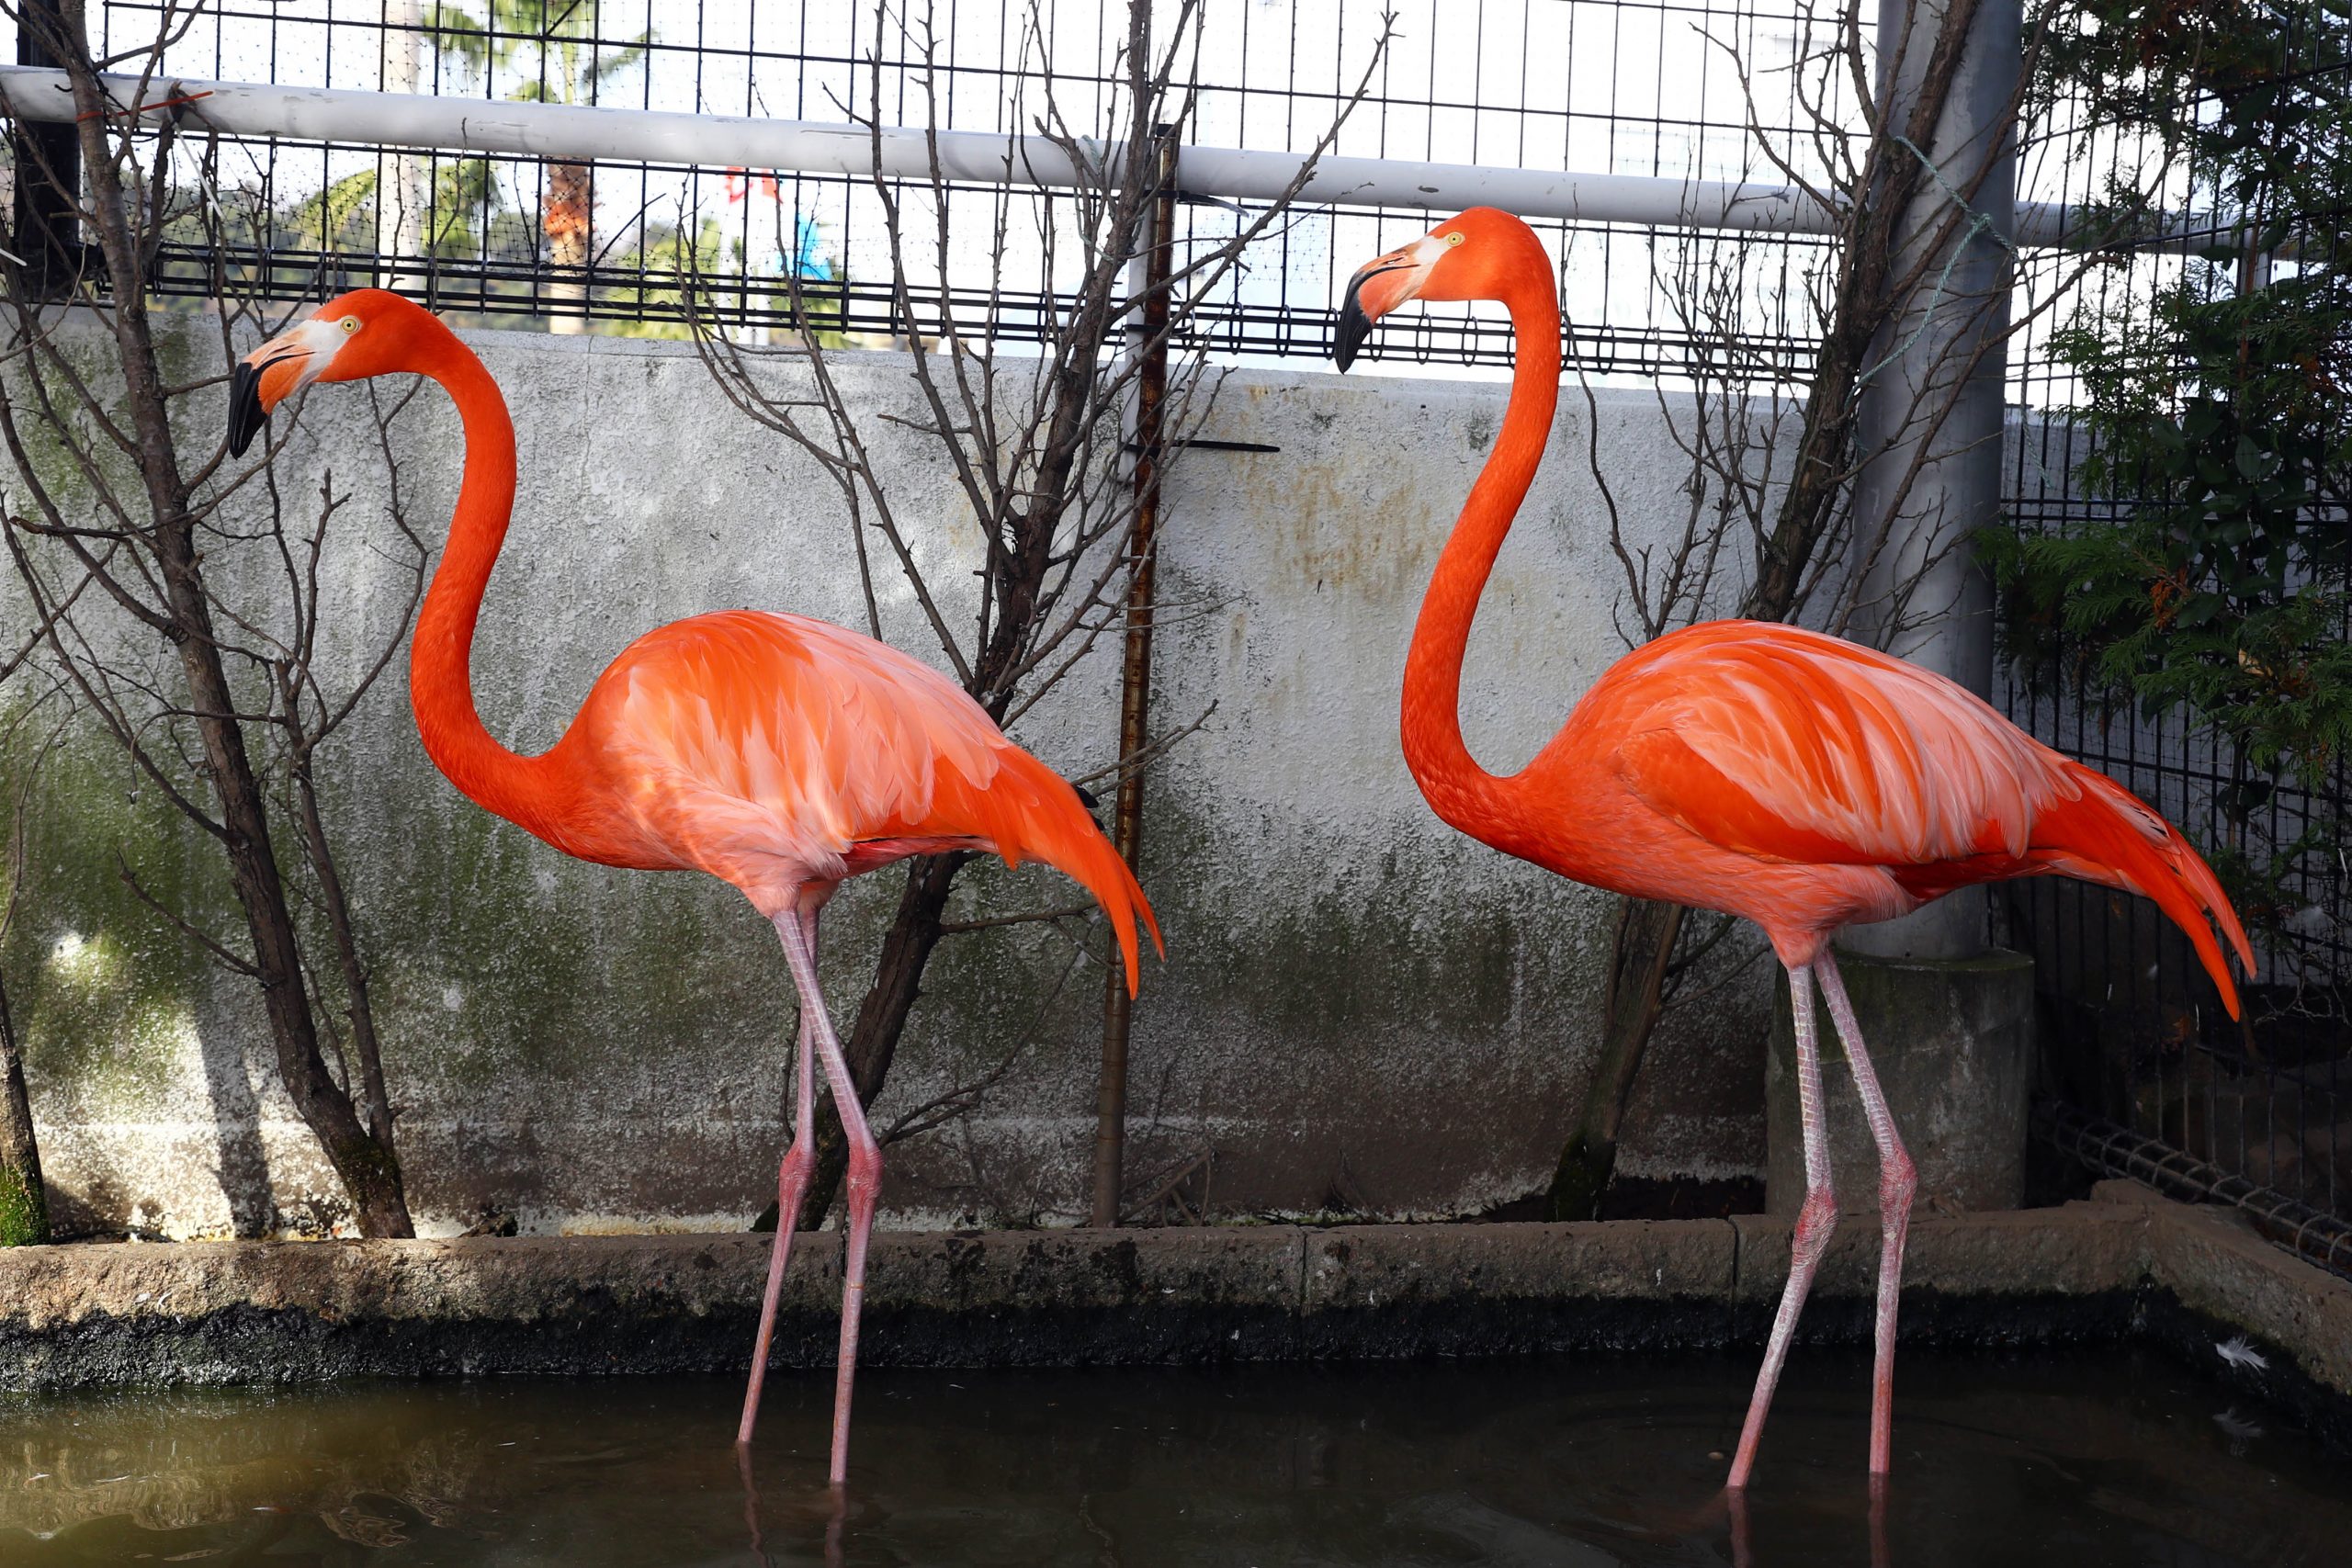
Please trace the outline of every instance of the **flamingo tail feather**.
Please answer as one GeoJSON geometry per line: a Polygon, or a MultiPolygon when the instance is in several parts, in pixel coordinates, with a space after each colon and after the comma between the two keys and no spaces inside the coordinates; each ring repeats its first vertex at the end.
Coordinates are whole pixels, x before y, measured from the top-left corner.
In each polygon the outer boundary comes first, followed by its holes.
{"type": "Polygon", "coordinates": [[[2233,1021],[2241,1017],[2240,998],[2212,927],[2218,924],[2250,975],[2255,963],[2248,937],[2211,868],[2174,827],[2124,787],[2094,769],[2066,761],[2064,773],[2080,793],[2073,799],[2053,804],[2039,814],[2032,830],[2032,849],[2052,869],[2149,897],[2188,937],[2233,1021]]]}
{"type": "MultiPolygon", "coordinates": [[[[1118,939],[1131,998],[1138,986],[1139,947],[1136,928],[1139,919],[1162,958],[1166,951],[1156,916],[1134,874],[1085,808],[1076,789],[1045,764],[1015,747],[999,753],[1000,773],[988,790],[974,792],[962,810],[1011,866],[1034,859],[1051,865],[1084,886],[1102,909],[1118,939]]],[[[943,793],[955,782],[942,776],[943,793]]]]}

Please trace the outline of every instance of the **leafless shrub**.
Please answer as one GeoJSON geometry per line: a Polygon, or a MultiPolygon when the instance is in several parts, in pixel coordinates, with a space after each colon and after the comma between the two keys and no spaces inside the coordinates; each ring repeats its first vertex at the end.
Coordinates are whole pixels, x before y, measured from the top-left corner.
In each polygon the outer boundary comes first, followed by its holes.
{"type": "MultiPolygon", "coordinates": [[[[1083,107],[1058,95],[1048,18],[1034,4],[1023,17],[1014,119],[1025,158],[1055,157],[1083,172],[1076,188],[1031,192],[1010,169],[983,232],[950,224],[975,209],[942,164],[938,88],[944,48],[930,5],[878,0],[865,102],[838,107],[880,142],[885,121],[881,40],[890,39],[920,62],[911,78],[931,154],[923,177],[872,182],[887,241],[889,293],[922,411],[905,424],[944,457],[984,539],[980,558],[926,566],[913,545],[905,508],[836,376],[822,299],[796,276],[786,280],[801,332],[762,344],[729,333],[718,291],[702,288],[695,336],[710,372],[738,409],[814,458],[833,484],[859,568],[870,632],[881,636],[876,579],[889,575],[910,592],[946,667],[997,722],[1012,728],[1127,623],[1130,591],[1150,558],[1136,532],[1176,458],[1207,414],[1220,379],[1183,343],[1190,320],[1241,265],[1247,247],[1283,223],[1314,159],[1277,198],[1238,214],[1230,233],[1177,254],[1170,236],[1158,236],[1162,265],[1151,267],[1152,210],[1168,187],[1164,151],[1192,111],[1191,68],[1202,43],[1198,0],[1161,7],[1136,0],[1101,102],[1083,107]],[[993,326],[1005,299],[944,288],[951,270],[976,255],[997,280],[1034,266],[1049,280],[1035,353],[1008,352],[993,326]],[[1155,364],[1165,366],[1164,390],[1147,396],[1155,364]]],[[[944,936],[1012,921],[1088,919],[1080,907],[945,919],[948,896],[968,855],[914,860],[845,1049],[863,1099],[881,1092],[931,953],[944,936]]],[[[833,1122],[820,1116],[820,1158],[806,1224],[820,1224],[846,1161],[833,1122]]],[[[1203,713],[1148,738],[1091,778],[1130,779],[1208,716],[1203,713]]],[[[1385,34],[1374,46],[1360,84],[1312,151],[1321,156],[1385,50],[1385,34]]],[[[948,1097],[959,1110],[980,1104],[979,1091],[948,1097]]]]}
{"type": "MultiPolygon", "coordinates": [[[[172,384],[158,359],[153,281],[167,231],[219,239],[231,214],[210,148],[199,149],[196,186],[182,189],[175,111],[141,108],[170,96],[156,75],[164,46],[194,8],[165,6],[153,44],[102,62],[92,56],[80,8],[6,8],[63,66],[73,85],[79,168],[41,155],[42,139],[18,133],[19,158],[32,149],[39,184],[88,238],[35,274],[10,256],[0,330],[0,428],[17,476],[0,530],[35,629],[20,660],[72,700],[78,727],[113,741],[131,790],[164,799],[223,857],[243,931],[212,930],[210,910],[157,892],[141,869],[150,846],[119,846],[120,876],[154,915],[259,991],[284,1088],[341,1179],[357,1227],[369,1235],[411,1235],[360,932],[321,802],[320,757],[370,694],[402,641],[424,582],[427,548],[392,504],[390,541],[368,540],[409,575],[403,611],[357,653],[339,645],[324,573],[329,556],[362,527],[331,478],[298,504],[270,474],[225,468],[218,377],[172,384]],[[98,72],[130,62],[138,74],[130,92],[112,96],[98,72]],[[183,449],[188,425],[201,432],[194,458],[183,449]]],[[[223,363],[256,324],[224,273],[212,315],[223,363]]],[[[378,444],[390,465],[389,427],[401,403],[373,402],[378,444]]]]}

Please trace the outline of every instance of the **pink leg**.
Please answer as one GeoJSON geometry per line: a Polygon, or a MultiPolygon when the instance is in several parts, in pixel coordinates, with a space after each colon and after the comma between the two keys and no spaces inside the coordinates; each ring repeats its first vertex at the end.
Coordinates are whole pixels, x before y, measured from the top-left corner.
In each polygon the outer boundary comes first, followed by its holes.
{"type": "Polygon", "coordinates": [[[1874,1477],[1885,1476],[1891,1468],[1892,1418],[1892,1375],[1902,1265],[1908,1219],[1917,1185],[1916,1169],[1895,1130],[1834,958],[1825,945],[1818,961],[1820,984],[1847,1054],[1880,1159],[1883,1248],[1878,1283],[1870,1473],[1874,1477]]]}
{"type": "Polygon", "coordinates": [[[803,1015],[810,1023],[849,1148],[847,1180],[848,1233],[844,1258],[844,1287],[829,1481],[837,1487],[845,1482],[852,1394],[869,1238],[880,1186],[882,1163],[879,1148],[866,1122],[856,1090],[819,991],[814,945],[786,931],[785,945],[803,1001],[803,1015]]]}
{"type": "Polygon", "coordinates": [[[757,1492],[748,1447],[740,1440],[736,1451],[740,1482],[744,1494],[744,1517],[753,1554],[764,1556],[757,1492]]]}
{"type": "Polygon", "coordinates": [[[1794,964],[1788,969],[1798,1063],[1800,1105],[1807,1191],[1795,1228],[1791,1269],[1727,1483],[1732,1491],[1745,1489],[1753,1465],[1764,1422],[1795,1325],[1821,1258],[1838,1222],[1828,1162],[1810,968],[1794,964]]]}
{"type": "Polygon", "coordinates": [[[1734,1487],[1726,1491],[1732,1556],[1732,1568],[1753,1568],[1752,1537],[1744,1488],[1734,1487]]]}
{"type": "MultiPolygon", "coordinates": [[[[795,1122],[793,1137],[779,1168],[777,1224],[745,1401],[739,1428],[738,1446],[751,1443],[770,1354],[775,1318],[797,1224],[814,1164],[814,1048],[810,1010],[804,993],[795,1062],[795,1122]]],[[[816,948],[818,910],[788,910],[776,918],[780,934],[788,924],[803,936],[812,953],[816,948]]]]}

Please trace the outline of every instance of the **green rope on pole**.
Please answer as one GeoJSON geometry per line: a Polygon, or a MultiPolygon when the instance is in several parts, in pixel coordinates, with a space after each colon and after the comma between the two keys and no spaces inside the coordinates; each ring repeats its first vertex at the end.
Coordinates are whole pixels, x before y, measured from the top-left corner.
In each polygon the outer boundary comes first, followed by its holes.
{"type": "Polygon", "coordinates": [[[1916,328],[1881,359],[1859,373],[1855,380],[1853,396],[1858,400],[1863,389],[1878,372],[1903,356],[1926,334],[1943,301],[1951,274],[1970,243],[1981,233],[1988,233],[2015,260],[2019,254],[2014,242],[1993,226],[1991,216],[1970,206],[1962,195],[1946,179],[1933,161],[1906,136],[1895,132],[1891,139],[1911,152],[1947,199],[1972,220],[1968,228],[1954,243],[1939,275],[1928,305],[1916,328]]]}

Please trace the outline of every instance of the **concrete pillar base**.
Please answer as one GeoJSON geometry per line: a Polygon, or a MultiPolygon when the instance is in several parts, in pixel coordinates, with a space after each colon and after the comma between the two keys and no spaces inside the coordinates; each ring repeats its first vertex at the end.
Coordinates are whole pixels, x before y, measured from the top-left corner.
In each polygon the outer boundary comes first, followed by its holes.
{"type": "MultiPolygon", "coordinates": [[[[2012,1209],[2022,1201],[2033,1038],[2033,964],[2026,955],[1998,951],[1966,959],[1888,958],[1848,952],[1836,953],[1870,1057],[1918,1176],[1915,1213],[1936,1202],[1966,1210],[2012,1209]]],[[[1877,1213],[1878,1160],[1840,1040],[1815,987],[1832,1175],[1842,1213],[1877,1213]]],[[[1768,1213],[1795,1215],[1805,1191],[1791,1008],[1785,977],[1777,991],[1767,1063],[1768,1213]]]]}

